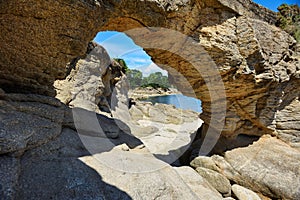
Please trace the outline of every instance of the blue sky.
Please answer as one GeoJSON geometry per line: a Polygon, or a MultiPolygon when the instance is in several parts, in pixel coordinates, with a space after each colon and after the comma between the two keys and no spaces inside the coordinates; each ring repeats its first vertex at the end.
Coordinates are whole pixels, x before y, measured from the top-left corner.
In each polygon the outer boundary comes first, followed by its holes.
{"type": "Polygon", "coordinates": [[[253,1],[266,7],[274,11],[277,11],[277,7],[282,4],[284,3],[289,4],[298,4],[298,5],[300,4],[300,0],[253,0],[253,1]]]}
{"type": "Polygon", "coordinates": [[[108,52],[111,58],[120,58],[124,59],[130,69],[137,69],[143,72],[143,76],[147,76],[154,72],[160,71],[165,75],[167,75],[167,71],[161,69],[155,64],[151,61],[151,57],[147,55],[145,51],[140,47],[136,45],[132,40],[123,33],[112,31],[108,31],[104,32],[99,32],[94,40],[105,48],[108,52]]]}
{"type": "MultiPolygon", "coordinates": [[[[151,59],[142,48],[138,46],[128,37],[123,33],[112,31],[108,31],[104,32],[99,32],[94,40],[105,48],[108,52],[111,58],[120,58],[124,59],[129,67],[133,69],[138,69],[143,72],[144,77],[149,75],[149,74],[157,71],[161,71],[165,75],[167,75],[167,72],[161,69],[152,62],[151,59]]],[[[264,6],[274,11],[277,11],[277,7],[283,3],[292,4],[300,4],[300,0],[255,0],[253,1],[264,6]]]]}

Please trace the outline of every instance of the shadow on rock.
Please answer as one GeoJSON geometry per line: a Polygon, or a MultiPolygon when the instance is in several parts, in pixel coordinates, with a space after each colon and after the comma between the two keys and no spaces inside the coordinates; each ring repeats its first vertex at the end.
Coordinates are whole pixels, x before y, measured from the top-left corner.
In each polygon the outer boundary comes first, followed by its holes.
{"type": "Polygon", "coordinates": [[[101,176],[93,169],[80,160],[80,157],[86,156],[90,156],[90,153],[88,152],[80,141],[78,134],[74,131],[70,129],[64,129],[59,137],[53,141],[25,153],[21,160],[19,180],[19,187],[16,199],[97,199],[132,199],[128,194],[118,188],[103,181],[101,176]]]}
{"type": "Polygon", "coordinates": [[[82,142],[90,152],[90,153],[95,154],[104,152],[108,152],[115,147],[119,145],[126,144],[130,148],[135,148],[143,144],[139,139],[132,135],[129,127],[123,122],[121,120],[110,118],[106,116],[98,114],[97,113],[80,108],[73,108],[72,110],[74,126],[76,129],[82,142]]]}
{"type": "MultiPolygon", "coordinates": [[[[100,173],[86,164],[81,157],[91,157],[91,153],[86,148],[81,141],[77,132],[71,129],[62,127],[72,127],[67,114],[70,110],[53,98],[36,95],[12,94],[9,95],[2,92],[3,97],[0,102],[0,119],[2,119],[0,125],[1,129],[0,140],[0,199],[6,200],[15,199],[104,199],[132,199],[127,193],[118,188],[103,181],[100,173]]],[[[102,116],[97,116],[106,129],[112,130],[108,125],[109,119],[102,116]]],[[[120,134],[114,145],[123,142],[129,136],[120,134]]],[[[139,145],[138,140],[130,139],[132,146],[139,145]]],[[[99,165],[99,168],[106,170],[105,166],[99,165]]]]}

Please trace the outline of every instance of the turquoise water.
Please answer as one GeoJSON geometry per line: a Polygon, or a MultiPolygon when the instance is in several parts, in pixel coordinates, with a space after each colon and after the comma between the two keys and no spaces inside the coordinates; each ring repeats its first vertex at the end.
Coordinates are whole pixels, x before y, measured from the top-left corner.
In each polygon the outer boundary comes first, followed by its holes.
{"type": "Polygon", "coordinates": [[[190,110],[201,113],[202,112],[201,101],[197,99],[190,97],[185,96],[181,94],[176,94],[174,95],[158,96],[152,97],[148,97],[150,98],[143,100],[146,101],[154,103],[152,104],[159,103],[170,104],[176,106],[174,107],[180,108],[186,110],[190,110]]]}

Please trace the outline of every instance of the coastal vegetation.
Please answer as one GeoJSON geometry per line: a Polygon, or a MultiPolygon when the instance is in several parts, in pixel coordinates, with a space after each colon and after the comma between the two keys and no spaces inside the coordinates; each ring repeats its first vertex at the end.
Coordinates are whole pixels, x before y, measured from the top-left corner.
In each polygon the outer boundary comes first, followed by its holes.
{"type": "Polygon", "coordinates": [[[300,40],[300,8],[297,4],[293,5],[283,4],[278,7],[278,17],[277,24],[275,24],[287,32],[291,35],[296,39],[299,44],[300,40]]]}
{"type": "Polygon", "coordinates": [[[124,60],[125,59],[115,58],[113,60],[119,63],[122,67],[126,73],[130,86],[131,89],[134,89],[138,87],[143,87],[143,88],[147,87],[151,87],[155,89],[161,88],[163,89],[167,89],[171,87],[171,85],[169,82],[168,77],[164,75],[160,72],[156,72],[152,73],[148,76],[144,77],[142,71],[135,69],[131,69],[129,68],[124,60]]]}
{"type": "Polygon", "coordinates": [[[134,69],[130,69],[129,71],[128,69],[127,75],[131,89],[133,89],[139,87],[151,87],[156,89],[159,88],[166,89],[170,88],[170,84],[167,76],[165,76],[160,72],[156,72],[152,73],[148,76],[147,77],[143,77],[143,75],[141,71],[134,69]]]}

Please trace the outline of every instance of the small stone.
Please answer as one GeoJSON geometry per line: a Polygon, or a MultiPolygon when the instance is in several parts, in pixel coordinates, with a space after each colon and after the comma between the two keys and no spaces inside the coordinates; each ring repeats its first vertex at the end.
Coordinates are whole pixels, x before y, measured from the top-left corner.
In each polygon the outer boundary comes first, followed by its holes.
{"type": "Polygon", "coordinates": [[[214,200],[218,199],[222,199],[222,197],[220,193],[213,187],[212,187],[206,179],[195,172],[191,167],[184,166],[182,167],[174,167],[174,168],[181,177],[183,180],[191,189],[198,197],[200,199],[214,199],[214,200]]]}
{"type": "Polygon", "coordinates": [[[230,196],[231,192],[231,188],[230,181],[223,175],[217,172],[210,169],[205,168],[201,167],[197,167],[196,170],[198,173],[199,174],[203,177],[217,190],[222,194],[227,197],[228,196],[230,196]]]}
{"type": "Polygon", "coordinates": [[[238,199],[239,200],[261,200],[261,198],[254,192],[248,189],[236,184],[235,183],[232,187],[232,190],[234,194],[235,194],[238,199]]]}
{"type": "Polygon", "coordinates": [[[195,168],[200,167],[206,168],[209,169],[216,171],[218,171],[219,170],[215,163],[211,157],[201,156],[200,156],[196,158],[190,163],[191,166],[195,168]]]}
{"type": "Polygon", "coordinates": [[[129,148],[126,144],[122,144],[121,147],[122,150],[125,151],[129,151],[129,148]]]}

